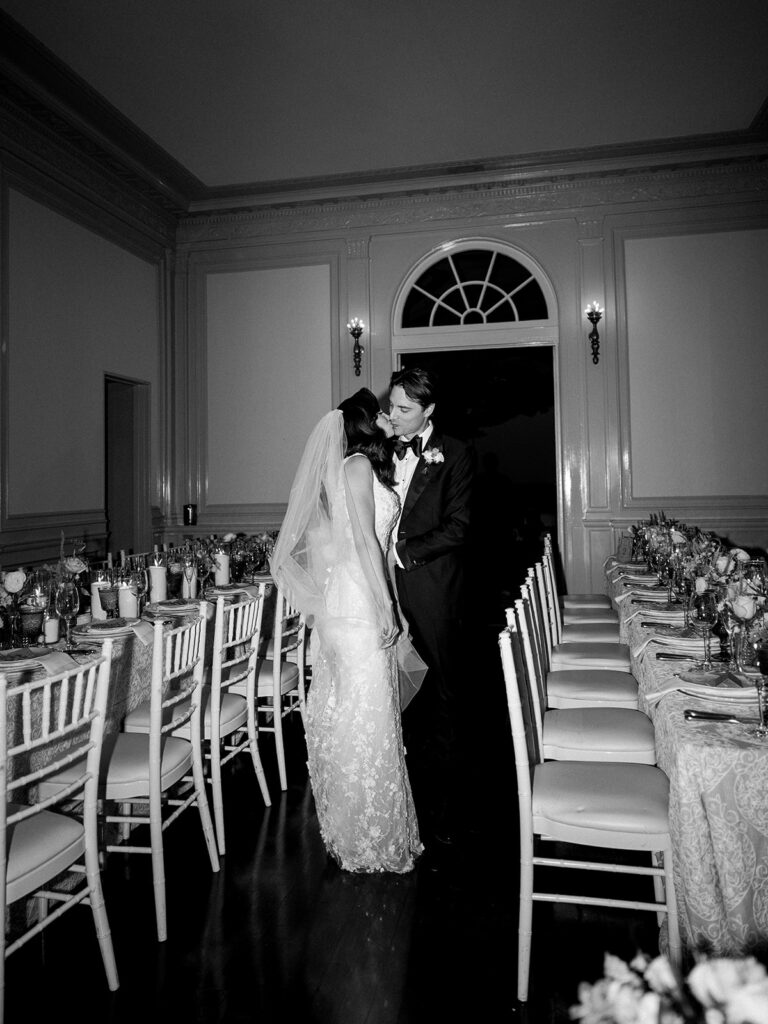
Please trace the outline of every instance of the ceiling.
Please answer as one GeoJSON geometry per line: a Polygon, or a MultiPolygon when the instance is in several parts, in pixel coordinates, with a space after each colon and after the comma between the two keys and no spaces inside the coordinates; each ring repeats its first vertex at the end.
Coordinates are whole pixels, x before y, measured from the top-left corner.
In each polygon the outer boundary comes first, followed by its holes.
{"type": "Polygon", "coordinates": [[[372,175],[480,161],[515,161],[533,155],[552,160],[567,151],[694,138],[748,130],[768,97],[768,3],[762,0],[545,0],[269,0],[0,0],[2,9],[208,188],[285,183],[344,175],[372,175]]]}

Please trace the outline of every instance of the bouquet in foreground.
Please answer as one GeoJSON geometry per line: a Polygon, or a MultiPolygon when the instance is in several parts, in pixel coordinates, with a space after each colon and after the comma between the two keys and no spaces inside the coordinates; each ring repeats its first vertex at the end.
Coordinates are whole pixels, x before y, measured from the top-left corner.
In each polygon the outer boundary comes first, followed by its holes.
{"type": "Polygon", "coordinates": [[[735,959],[701,959],[683,981],[663,955],[652,959],[640,953],[628,964],[616,957],[606,953],[604,964],[605,976],[594,984],[582,983],[578,990],[579,1004],[570,1008],[570,1019],[589,1024],[756,1024],[768,1024],[768,975],[763,965],[753,958],[735,959]]]}

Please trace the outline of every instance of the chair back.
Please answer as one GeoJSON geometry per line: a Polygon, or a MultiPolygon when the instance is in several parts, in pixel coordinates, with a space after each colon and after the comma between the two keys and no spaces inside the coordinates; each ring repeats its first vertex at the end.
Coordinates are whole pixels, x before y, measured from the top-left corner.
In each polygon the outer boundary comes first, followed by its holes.
{"type": "Polygon", "coordinates": [[[216,606],[211,677],[212,699],[220,703],[221,690],[240,684],[246,688],[246,695],[249,705],[255,701],[255,689],[256,669],[261,633],[266,583],[260,583],[257,597],[251,597],[229,604],[223,595],[219,596],[216,606]]]}
{"type": "Polygon", "coordinates": [[[100,655],[92,661],[57,674],[17,683],[0,674],[0,766],[5,794],[0,803],[0,860],[2,864],[2,907],[24,894],[6,886],[7,856],[6,834],[22,820],[34,817],[66,801],[82,799],[85,828],[96,830],[97,793],[112,656],[112,640],[106,639],[100,655]],[[42,781],[73,765],[78,769],[68,785],[35,802],[31,798],[42,781]]]}
{"type": "Polygon", "coordinates": [[[192,738],[200,738],[201,697],[200,692],[203,679],[206,627],[205,602],[200,601],[196,619],[166,632],[162,620],[155,621],[150,702],[150,782],[159,786],[163,742],[164,736],[179,730],[189,722],[192,738]]]}
{"type": "Polygon", "coordinates": [[[530,569],[528,577],[521,587],[521,597],[526,603],[529,614],[530,637],[538,653],[543,678],[545,678],[551,667],[552,644],[546,628],[545,616],[541,605],[540,593],[534,577],[534,571],[530,569]]]}
{"type": "Polygon", "coordinates": [[[290,652],[296,652],[297,656],[303,656],[306,637],[305,618],[296,607],[290,603],[287,597],[280,588],[276,586],[276,599],[273,635],[274,664],[286,657],[290,652]]]}
{"type": "Polygon", "coordinates": [[[543,578],[553,620],[553,629],[559,643],[562,638],[563,632],[563,621],[559,595],[556,582],[555,570],[551,550],[545,547],[541,562],[543,578]]]}
{"type": "Polygon", "coordinates": [[[533,774],[536,765],[542,761],[537,732],[530,702],[525,685],[521,683],[522,660],[517,629],[513,626],[509,626],[499,634],[499,644],[513,745],[517,779],[519,816],[521,837],[532,835],[532,796],[533,774]]]}
{"type": "Polygon", "coordinates": [[[548,704],[546,688],[546,677],[538,641],[534,633],[533,620],[530,602],[522,597],[515,601],[513,612],[514,616],[513,623],[516,627],[524,662],[525,677],[529,691],[538,735],[539,747],[543,748],[543,720],[548,704]]]}

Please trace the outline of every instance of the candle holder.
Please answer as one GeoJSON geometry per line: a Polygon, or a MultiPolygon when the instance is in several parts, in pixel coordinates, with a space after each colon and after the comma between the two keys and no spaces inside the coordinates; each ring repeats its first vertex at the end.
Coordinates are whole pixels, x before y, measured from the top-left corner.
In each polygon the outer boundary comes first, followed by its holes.
{"type": "Polygon", "coordinates": [[[361,372],[361,360],[364,349],[359,340],[365,327],[363,321],[355,317],[347,324],[347,328],[354,340],[353,351],[353,357],[354,371],[356,376],[360,376],[361,372]]]}
{"type": "Polygon", "coordinates": [[[588,336],[591,346],[593,364],[597,365],[599,362],[599,334],[597,326],[603,316],[603,311],[597,302],[592,302],[586,307],[585,314],[592,325],[592,329],[588,336]]]}

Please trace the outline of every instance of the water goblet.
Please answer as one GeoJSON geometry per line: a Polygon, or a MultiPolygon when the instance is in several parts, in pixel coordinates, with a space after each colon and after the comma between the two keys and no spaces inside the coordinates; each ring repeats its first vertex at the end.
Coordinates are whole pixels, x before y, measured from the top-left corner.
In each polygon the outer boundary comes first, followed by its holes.
{"type": "Polygon", "coordinates": [[[66,631],[65,651],[69,652],[78,650],[77,645],[72,642],[72,629],[75,622],[80,605],[79,594],[77,584],[71,580],[63,580],[57,586],[55,596],[55,611],[65,621],[66,631]]]}
{"type": "Polygon", "coordinates": [[[712,590],[706,590],[700,593],[694,593],[691,599],[689,617],[691,626],[696,634],[702,637],[704,642],[704,659],[695,664],[695,669],[707,671],[712,670],[711,651],[711,632],[718,620],[718,612],[716,596],[712,590]]]}
{"type": "Polygon", "coordinates": [[[759,723],[751,734],[759,738],[768,737],[768,723],[766,719],[766,701],[768,697],[768,641],[762,640],[755,643],[756,661],[760,674],[756,681],[759,718],[759,723]]]}
{"type": "Polygon", "coordinates": [[[117,583],[112,579],[107,585],[102,585],[99,590],[99,598],[102,608],[106,614],[107,619],[113,619],[117,617],[119,590],[117,583]]]}
{"type": "Polygon", "coordinates": [[[19,627],[21,646],[26,647],[30,646],[33,642],[36,643],[42,630],[43,624],[44,610],[41,606],[30,603],[26,603],[19,606],[19,627]]]}

